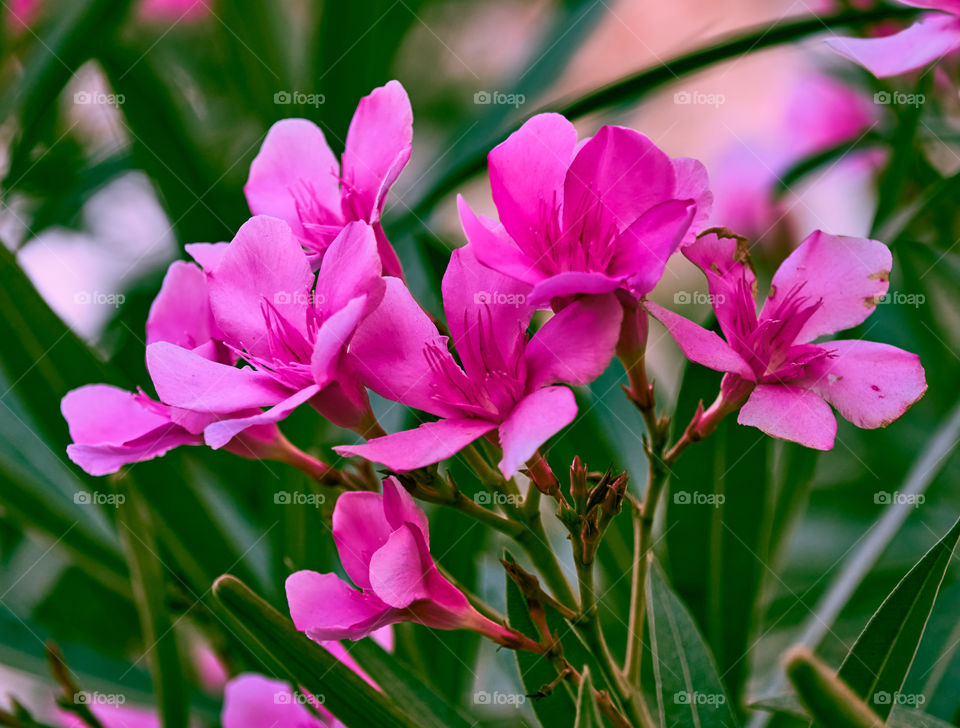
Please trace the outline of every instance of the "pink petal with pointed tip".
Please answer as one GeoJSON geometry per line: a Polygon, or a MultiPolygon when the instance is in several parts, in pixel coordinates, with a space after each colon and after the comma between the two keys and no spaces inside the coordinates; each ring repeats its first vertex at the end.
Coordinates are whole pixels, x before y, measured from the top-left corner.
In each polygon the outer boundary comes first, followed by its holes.
{"type": "Polygon", "coordinates": [[[889,36],[868,39],[841,37],[828,39],[827,42],[834,50],[866,68],[879,78],[895,76],[920,68],[945,56],[960,48],[960,19],[953,15],[941,14],[930,14],[904,30],[889,36]]]}
{"type": "Polygon", "coordinates": [[[861,428],[875,428],[885,426],[902,416],[924,393],[927,387],[923,368],[917,355],[886,344],[856,340],[838,340],[824,343],[823,347],[830,352],[830,356],[813,363],[804,384],[833,405],[844,418],[861,428]]]}
{"type": "Polygon", "coordinates": [[[339,178],[339,165],[319,127],[309,120],[292,118],[278,121],[269,130],[259,152],[251,164],[249,176],[243,189],[253,215],[268,215],[285,220],[299,238],[305,237],[305,231],[300,221],[295,193],[315,201],[335,216],[339,216],[341,210],[339,178]]]}
{"type": "Polygon", "coordinates": [[[531,391],[546,385],[560,382],[577,385],[587,384],[603,373],[614,355],[619,336],[623,313],[621,305],[612,293],[598,296],[585,296],[566,306],[540,329],[528,343],[525,354],[528,366],[527,387],[531,391]]]}
{"type": "Polygon", "coordinates": [[[410,494],[395,477],[391,476],[383,480],[383,513],[391,528],[397,529],[404,523],[410,523],[419,529],[424,539],[425,543],[429,544],[429,527],[426,515],[410,494]]]}
{"type": "Polygon", "coordinates": [[[806,238],[783,262],[772,279],[771,291],[761,313],[761,319],[770,314],[790,292],[802,286],[800,295],[807,297],[810,303],[821,301],[822,305],[808,320],[797,336],[796,343],[806,343],[822,335],[837,332],[862,323],[873,311],[877,302],[888,290],[892,259],[890,251],[882,242],[861,238],[831,235],[818,230],[806,238]]]}
{"type": "Polygon", "coordinates": [[[694,362],[718,371],[735,373],[748,380],[755,380],[754,372],[747,362],[726,342],[716,334],[650,301],[644,303],[650,314],[664,325],[686,357],[694,362]]]}
{"type": "Polygon", "coordinates": [[[547,440],[573,421],[577,412],[576,400],[572,391],[566,387],[554,386],[538,390],[528,395],[516,405],[499,429],[500,442],[503,454],[499,467],[505,478],[512,478],[547,440]]]}
{"type": "Polygon", "coordinates": [[[739,412],[737,423],[756,427],[771,436],[795,442],[817,450],[829,450],[833,448],[837,427],[836,419],[829,406],[818,394],[798,386],[771,385],[761,384],[755,388],[739,412]]]}
{"type": "Polygon", "coordinates": [[[417,428],[373,439],[364,444],[334,447],[336,453],[347,456],[358,456],[384,465],[394,471],[407,471],[439,462],[452,456],[475,440],[496,428],[496,423],[484,420],[462,418],[458,419],[444,419],[423,424],[417,428]]]}
{"type": "Polygon", "coordinates": [[[572,124],[560,114],[549,113],[534,116],[488,154],[488,163],[492,195],[502,223],[511,236],[522,245],[535,242],[537,231],[543,226],[543,215],[553,215],[562,201],[564,181],[576,148],[577,134],[572,124]]]}
{"type": "Polygon", "coordinates": [[[345,184],[351,186],[350,192],[356,196],[358,209],[363,219],[376,223],[388,192],[409,159],[412,147],[413,115],[409,99],[403,87],[398,81],[392,80],[362,99],[359,103],[348,130],[343,158],[343,173],[345,184]]]}
{"type": "Polygon", "coordinates": [[[696,211],[689,228],[681,244],[685,245],[694,241],[696,237],[707,225],[712,213],[714,196],[709,185],[709,175],[704,165],[697,160],[690,158],[675,158],[673,162],[676,178],[675,198],[681,200],[692,198],[696,205],[696,211]]]}

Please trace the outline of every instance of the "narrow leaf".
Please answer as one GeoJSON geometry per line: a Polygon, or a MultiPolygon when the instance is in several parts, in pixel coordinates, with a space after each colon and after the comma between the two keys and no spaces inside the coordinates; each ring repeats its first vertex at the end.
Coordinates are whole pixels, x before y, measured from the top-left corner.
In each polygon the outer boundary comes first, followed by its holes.
{"type": "Polygon", "coordinates": [[[576,716],[573,728],[602,728],[603,724],[599,708],[597,704],[593,684],[589,667],[584,666],[581,681],[578,690],[576,716]]]}

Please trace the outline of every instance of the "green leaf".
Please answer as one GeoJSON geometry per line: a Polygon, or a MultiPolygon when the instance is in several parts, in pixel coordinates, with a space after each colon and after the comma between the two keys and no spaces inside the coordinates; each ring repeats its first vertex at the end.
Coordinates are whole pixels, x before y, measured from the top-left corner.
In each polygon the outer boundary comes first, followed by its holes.
{"type": "Polygon", "coordinates": [[[815,725],[833,728],[877,728],[882,721],[853,691],[849,686],[807,648],[797,646],[788,652],[785,659],[787,676],[797,691],[800,699],[814,717],[815,725]]]}
{"type": "Polygon", "coordinates": [[[457,708],[430,688],[412,668],[385,650],[374,639],[366,638],[355,643],[348,647],[349,654],[382,690],[404,708],[408,715],[425,727],[432,726],[439,728],[470,728],[476,723],[462,715],[457,708]]]}
{"type": "Polygon", "coordinates": [[[129,479],[124,479],[118,494],[124,496],[118,504],[118,518],[121,540],[127,555],[143,635],[146,658],[150,665],[159,712],[164,728],[178,728],[188,724],[189,710],[183,667],[177,644],[173,621],[166,607],[166,590],[165,567],[158,553],[159,547],[154,537],[152,526],[138,494],[129,479]]]}
{"type": "Polygon", "coordinates": [[[655,562],[649,572],[647,591],[647,618],[659,707],[665,726],[696,725],[702,728],[729,728],[739,724],[713,658],[690,613],[669,586],[659,566],[655,562]]]}
{"type": "Polygon", "coordinates": [[[214,584],[214,594],[230,615],[233,626],[247,636],[245,644],[262,662],[267,670],[313,693],[324,695],[324,706],[348,728],[367,728],[371,726],[386,728],[417,728],[417,721],[407,715],[391,697],[375,689],[326,650],[296,630],[292,622],[268,604],[235,577],[223,576],[214,584]]]}
{"type": "Polygon", "coordinates": [[[597,702],[589,667],[584,666],[582,673],[581,682],[578,689],[576,713],[574,728],[603,728],[603,723],[597,702]]]}
{"type": "MultiPolygon", "coordinates": [[[[809,724],[811,717],[797,695],[793,692],[753,702],[748,706],[752,709],[766,711],[801,721],[804,726],[809,724]]],[[[956,728],[953,724],[919,711],[901,706],[895,706],[886,724],[887,728],[956,728]]]]}
{"type": "Polygon", "coordinates": [[[917,563],[890,594],[872,617],[841,665],[838,675],[882,717],[886,718],[900,691],[912,663],[941,585],[960,536],[960,519],[951,530],[917,563]]]}

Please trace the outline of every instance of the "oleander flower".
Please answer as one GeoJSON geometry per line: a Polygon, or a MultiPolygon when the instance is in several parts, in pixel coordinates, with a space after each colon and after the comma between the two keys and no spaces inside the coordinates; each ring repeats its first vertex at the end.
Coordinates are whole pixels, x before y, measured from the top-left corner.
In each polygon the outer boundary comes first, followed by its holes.
{"type": "MultiPolygon", "coordinates": [[[[66,450],[71,460],[91,475],[103,475],[115,472],[125,465],[158,457],[180,445],[199,445],[203,443],[203,430],[218,419],[219,415],[171,406],[152,399],[141,391],[131,392],[106,384],[90,384],[71,391],[62,399],[61,408],[73,441],[66,450]]],[[[206,277],[198,266],[178,260],[170,266],[148,316],[146,331],[148,345],[161,342],[180,347],[209,362],[232,366],[235,356],[216,339],[221,337],[212,316],[206,277]]],[[[321,477],[329,469],[326,465],[295,448],[271,422],[238,433],[224,444],[226,449],[241,456],[282,460],[321,477]]],[[[230,414],[241,417],[254,415],[259,411],[246,407],[230,414]]]]}
{"type": "Polygon", "coordinates": [[[705,168],[694,159],[671,159],[645,136],[631,129],[605,125],[592,138],[578,145],[576,129],[564,116],[551,113],[534,116],[488,155],[490,183],[500,222],[476,215],[462,198],[458,201],[463,230],[481,263],[532,287],[531,301],[539,306],[580,294],[602,294],[624,289],[638,298],[652,290],[663,274],[667,260],[684,240],[690,240],[709,213],[711,200],[705,168]]]}
{"type": "Polygon", "coordinates": [[[472,244],[454,251],[441,285],[446,318],[460,362],[453,357],[448,342],[398,279],[387,279],[387,291],[379,308],[359,328],[351,346],[351,356],[368,387],[382,396],[442,418],[414,429],[380,437],[361,444],[334,448],[341,455],[357,455],[401,472],[442,461],[485,434],[497,442],[503,453],[499,466],[505,477],[513,477],[542,444],[573,420],[578,409],[572,390],[557,383],[586,384],[603,372],[613,355],[620,331],[621,308],[614,294],[581,297],[550,319],[531,339],[526,335],[533,311],[527,302],[531,287],[477,263],[472,244]]]}
{"type": "Polygon", "coordinates": [[[920,20],[907,28],[891,35],[875,38],[835,37],[826,41],[834,50],[866,68],[880,79],[903,74],[939,60],[960,48],[960,0],[899,0],[902,4],[937,11],[923,15],[920,20]]]}
{"type": "Polygon", "coordinates": [[[465,595],[440,574],[429,550],[429,533],[426,515],[394,477],[383,481],[383,493],[349,492],[339,496],[333,515],[333,535],[343,567],[356,588],[332,573],[323,574],[306,570],[295,572],[286,580],[286,592],[292,619],[297,628],[315,641],[359,639],[384,626],[403,621],[412,621],[439,629],[471,629],[505,646],[514,647],[530,643],[518,633],[481,615],[469,602],[465,595]]]}
{"type": "Polygon", "coordinates": [[[288,226],[276,218],[257,216],[245,223],[230,244],[191,249],[200,256],[207,274],[212,315],[224,346],[246,366],[238,367],[231,362],[213,361],[194,348],[163,340],[147,345],[147,366],[162,403],[214,418],[203,428],[206,444],[218,449],[249,428],[276,423],[307,402],[335,424],[365,431],[372,418],[367,394],[345,356],[350,338],[362,318],[380,302],[384,287],[374,233],[364,222],[348,223],[331,245],[316,277],[304,252],[288,226]]]}
{"type": "Polygon", "coordinates": [[[390,81],[361,100],[349,127],[342,159],[342,169],[319,127],[305,119],[284,119],[273,125],[251,166],[245,192],[252,213],[270,215],[284,220],[289,224],[316,267],[342,228],[351,221],[363,221],[373,226],[385,275],[402,276],[400,263],[380,224],[380,217],[387,194],[408,161],[412,147],[412,111],[406,92],[398,81],[390,81]]]}
{"type": "Polygon", "coordinates": [[[650,313],[664,324],[685,355],[692,361],[725,373],[720,395],[706,415],[709,421],[739,408],[738,423],[757,427],[770,435],[824,451],[833,448],[837,426],[830,404],[852,424],[869,429],[884,426],[900,417],[926,390],[924,371],[916,355],[886,344],[857,340],[835,340],[812,343],[820,337],[858,325],[869,316],[888,289],[892,259],[889,249],[881,242],[859,238],[834,236],[818,231],[809,236],[782,264],[772,279],[771,292],[758,315],[755,300],[755,281],[742,240],[709,233],[682,252],[704,271],[723,338],[651,302],[645,304],[650,313]]]}

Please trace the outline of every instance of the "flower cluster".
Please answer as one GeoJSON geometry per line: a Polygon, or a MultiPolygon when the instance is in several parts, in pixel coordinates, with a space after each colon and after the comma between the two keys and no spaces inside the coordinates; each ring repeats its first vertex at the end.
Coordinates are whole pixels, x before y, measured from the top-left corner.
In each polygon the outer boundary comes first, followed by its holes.
{"type": "Polygon", "coordinates": [[[689,361],[726,373],[714,405],[699,411],[686,430],[692,442],[709,434],[722,417],[738,411],[737,422],[818,450],[833,447],[837,426],[830,405],[859,428],[883,427],[902,415],[927,388],[917,356],[885,344],[850,339],[822,341],[821,337],[862,324],[887,291],[892,259],[883,242],[816,232],[798,246],[774,274],[769,294],[758,311],[757,284],[744,239],[721,229],[703,230],[713,201],[705,168],[694,159],[673,159],[636,130],[606,125],[583,141],[560,114],[536,115],[489,154],[490,184],[499,219],[478,215],[461,197],[458,208],[467,244],[452,253],[442,284],[445,325],[421,308],[403,278],[402,268],[380,222],[387,195],[411,155],[411,106],[400,83],[391,82],[360,101],[340,164],[313,123],[289,118],[274,125],[251,168],[246,193],[253,216],[229,243],[189,245],[192,261],[172,264],[147,322],[146,363],[157,397],[95,384],[67,394],[62,403],[73,439],[69,457],[98,476],[180,446],[204,444],[248,457],[281,459],[321,481],[367,492],[341,494],[333,514],[333,534],[349,583],[335,575],[301,571],[289,576],[286,592],[295,626],[315,640],[357,639],[388,624],[407,619],[441,629],[469,628],[513,649],[539,649],[535,643],[483,614],[438,568],[430,554],[427,518],[412,496],[439,496],[426,469],[477,445],[496,459],[501,483],[527,473],[544,492],[552,492],[541,448],[578,416],[573,387],[590,383],[619,357],[633,384],[642,383],[649,314],[665,326],[689,361]],[[366,440],[337,445],[337,454],[381,464],[400,477],[358,482],[292,445],[277,424],[303,405],[366,440]],[[646,299],[678,250],[706,275],[720,335],[646,299]],[[414,429],[386,434],[375,418],[367,391],[430,416],[414,429]]]}

